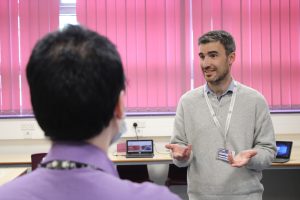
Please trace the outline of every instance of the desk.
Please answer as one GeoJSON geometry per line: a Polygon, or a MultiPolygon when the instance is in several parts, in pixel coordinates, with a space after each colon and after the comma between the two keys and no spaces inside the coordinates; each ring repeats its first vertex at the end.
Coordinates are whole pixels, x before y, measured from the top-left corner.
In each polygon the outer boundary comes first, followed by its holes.
{"type": "Polygon", "coordinates": [[[0,154],[0,166],[8,165],[9,166],[29,167],[31,167],[31,154],[0,154]]]}
{"type": "MultiPolygon", "coordinates": [[[[124,156],[115,156],[112,151],[109,155],[109,157],[114,163],[119,165],[134,164],[164,164],[172,163],[172,159],[168,153],[158,153],[156,152],[154,158],[127,158],[123,155],[124,156]]],[[[271,168],[300,168],[300,134],[276,134],[276,140],[288,140],[293,141],[293,145],[291,155],[290,161],[286,163],[273,163],[271,168]]],[[[10,166],[27,167],[31,167],[31,154],[0,154],[0,166],[10,166]]],[[[168,143],[168,139],[164,141],[160,141],[160,145],[164,147],[164,144],[168,143]]]]}
{"type": "Polygon", "coordinates": [[[23,167],[19,168],[9,168],[3,167],[5,168],[0,168],[0,186],[7,182],[8,182],[21,175],[24,173],[26,173],[27,169],[28,168],[23,167]]]}
{"type": "MultiPolygon", "coordinates": [[[[170,155],[168,154],[157,154],[152,158],[128,158],[127,159],[125,155],[109,155],[110,159],[116,164],[121,165],[148,164],[168,164],[172,163],[172,159],[170,155]]],[[[295,146],[292,151],[290,161],[285,163],[272,163],[271,169],[272,168],[284,168],[282,169],[289,168],[300,168],[300,146],[295,146]]]]}
{"type": "MultiPolygon", "coordinates": [[[[293,141],[293,145],[291,155],[290,161],[286,163],[272,163],[272,166],[269,168],[280,168],[284,169],[295,168],[300,168],[300,134],[276,134],[276,140],[284,140],[293,141]]],[[[116,164],[120,165],[141,164],[164,164],[164,163],[168,164],[172,163],[172,159],[170,155],[171,154],[163,153],[155,153],[155,156],[152,158],[126,158],[125,155],[114,155],[110,154],[109,156],[112,161],[116,164]]]]}
{"type": "Polygon", "coordinates": [[[294,168],[300,168],[300,134],[276,134],[276,140],[291,141],[293,141],[292,151],[291,154],[290,161],[285,163],[272,163],[272,167],[270,168],[281,168],[285,169],[294,168]]]}

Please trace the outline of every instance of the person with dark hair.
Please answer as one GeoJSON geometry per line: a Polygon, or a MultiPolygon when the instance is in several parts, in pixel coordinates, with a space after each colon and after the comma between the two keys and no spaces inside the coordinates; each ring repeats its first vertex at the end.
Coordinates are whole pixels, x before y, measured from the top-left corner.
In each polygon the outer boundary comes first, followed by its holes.
{"type": "Polygon", "coordinates": [[[275,156],[276,151],[274,131],[268,107],[265,99],[260,93],[255,90],[235,81],[231,74],[231,68],[236,56],[235,52],[236,50],[234,39],[228,32],[222,30],[218,31],[211,31],[201,36],[198,41],[199,49],[200,64],[206,83],[206,84],[188,92],[182,96],[178,105],[174,125],[174,132],[170,143],[165,146],[171,150],[174,164],[180,167],[188,166],[188,194],[190,200],[262,200],[263,186],[260,181],[262,177],[262,170],[268,167],[272,162],[275,156]]]}
{"type": "Polygon", "coordinates": [[[114,166],[107,156],[108,147],[120,138],[121,134],[126,130],[124,119],[125,114],[124,104],[125,77],[120,56],[115,47],[108,39],[92,31],[77,25],[69,25],[65,29],[48,34],[35,45],[27,65],[27,75],[34,114],[39,125],[52,142],[52,147],[37,169],[10,182],[0,188],[0,199],[27,200],[43,199],[48,200],[72,199],[73,200],[91,199],[99,200],[128,199],[135,200],[146,199],[177,200],[180,198],[163,186],[158,186],[152,183],[144,183],[140,184],[120,179],[114,166]]]}

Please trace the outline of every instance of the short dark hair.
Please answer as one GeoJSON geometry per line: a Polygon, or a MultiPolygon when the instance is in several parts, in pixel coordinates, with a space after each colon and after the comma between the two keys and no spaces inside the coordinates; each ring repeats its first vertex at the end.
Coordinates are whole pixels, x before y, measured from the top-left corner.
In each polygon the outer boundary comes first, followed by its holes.
{"type": "Polygon", "coordinates": [[[224,46],[226,53],[227,57],[230,53],[235,52],[236,49],[235,42],[231,34],[223,30],[213,30],[215,31],[210,31],[202,35],[198,40],[198,45],[205,44],[212,42],[218,42],[218,41],[224,46]]]}
{"type": "Polygon", "coordinates": [[[89,30],[78,25],[70,25],[62,30],[48,34],[35,45],[27,65],[27,77],[30,89],[31,99],[34,114],[40,126],[44,131],[46,136],[49,136],[52,140],[65,141],[77,141],[89,139],[99,134],[109,123],[114,116],[114,111],[118,101],[120,93],[125,87],[125,77],[120,56],[114,45],[106,38],[93,31],[89,30]]]}

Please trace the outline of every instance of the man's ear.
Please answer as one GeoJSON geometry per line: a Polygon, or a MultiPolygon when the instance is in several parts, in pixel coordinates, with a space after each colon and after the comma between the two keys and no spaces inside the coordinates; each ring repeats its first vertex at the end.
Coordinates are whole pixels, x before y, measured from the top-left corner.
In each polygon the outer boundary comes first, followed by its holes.
{"type": "Polygon", "coordinates": [[[115,109],[114,114],[116,118],[120,119],[124,117],[125,113],[125,109],[124,105],[125,99],[125,93],[123,89],[120,93],[115,109]]]}
{"type": "Polygon", "coordinates": [[[236,55],[235,52],[231,52],[233,53],[230,53],[228,57],[229,65],[231,66],[235,60],[236,55]]]}

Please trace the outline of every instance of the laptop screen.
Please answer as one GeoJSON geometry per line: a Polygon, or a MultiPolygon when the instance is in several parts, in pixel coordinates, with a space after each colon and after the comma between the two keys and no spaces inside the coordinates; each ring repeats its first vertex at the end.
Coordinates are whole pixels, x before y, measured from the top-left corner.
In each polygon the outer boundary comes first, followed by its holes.
{"type": "Polygon", "coordinates": [[[126,142],[127,150],[127,154],[153,154],[153,140],[127,140],[126,142]]]}
{"type": "Polygon", "coordinates": [[[292,142],[290,141],[276,141],[277,152],[276,157],[277,158],[290,158],[291,150],[292,146],[292,142]]]}

